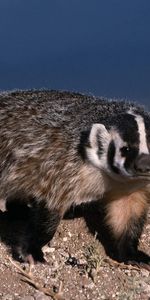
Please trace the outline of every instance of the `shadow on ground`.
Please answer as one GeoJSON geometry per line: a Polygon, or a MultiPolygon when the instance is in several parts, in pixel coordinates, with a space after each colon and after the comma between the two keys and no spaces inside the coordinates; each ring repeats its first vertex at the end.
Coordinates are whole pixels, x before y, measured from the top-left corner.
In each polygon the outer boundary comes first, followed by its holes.
{"type": "MultiPolygon", "coordinates": [[[[104,221],[105,217],[105,212],[104,207],[97,202],[94,202],[89,204],[72,207],[66,214],[64,218],[67,219],[84,218],[87,226],[90,232],[98,239],[103,246],[107,255],[112,258],[117,260],[117,257],[115,255],[115,249],[113,246],[113,239],[111,233],[106,226],[104,221]]],[[[3,243],[7,245],[9,249],[13,256],[13,258],[18,259],[15,255],[15,250],[20,244],[24,240],[24,236],[27,232],[28,225],[32,216],[31,211],[30,213],[30,208],[24,205],[23,207],[16,206],[18,207],[10,213],[7,211],[3,211],[5,212],[0,211],[0,238],[3,243]]],[[[138,253],[138,261],[143,260],[150,261],[150,257],[140,250],[138,253]]]]}

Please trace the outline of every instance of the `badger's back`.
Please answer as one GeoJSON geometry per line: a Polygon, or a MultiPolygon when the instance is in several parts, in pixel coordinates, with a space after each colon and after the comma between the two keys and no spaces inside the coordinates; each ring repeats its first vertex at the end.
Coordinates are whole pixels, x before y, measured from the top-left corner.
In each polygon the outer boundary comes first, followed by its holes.
{"type": "MultiPolygon", "coordinates": [[[[105,124],[109,122],[108,118],[112,117],[135,106],[135,104],[130,102],[117,100],[110,100],[103,98],[88,96],[82,94],[65,92],[51,91],[29,91],[20,91],[4,93],[0,93],[0,121],[2,125],[5,121],[6,127],[10,115],[12,120],[16,120],[16,123],[25,126],[31,123],[41,124],[49,126],[58,127],[62,126],[69,129],[77,128],[80,129],[90,126],[94,123],[101,123],[105,124]]],[[[144,109],[140,106],[136,106],[136,109],[142,113],[144,109]]]]}

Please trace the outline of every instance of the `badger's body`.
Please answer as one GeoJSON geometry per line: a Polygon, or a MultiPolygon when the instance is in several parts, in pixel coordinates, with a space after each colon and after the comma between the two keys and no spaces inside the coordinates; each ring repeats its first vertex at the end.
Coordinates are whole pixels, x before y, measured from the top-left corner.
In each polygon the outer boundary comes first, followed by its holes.
{"type": "Polygon", "coordinates": [[[64,92],[48,91],[19,91],[21,92],[4,93],[0,95],[0,199],[4,199],[7,203],[7,210],[12,209],[14,203],[25,203],[31,205],[34,209],[34,214],[30,226],[30,234],[26,241],[25,245],[20,245],[22,257],[34,253],[35,249],[39,249],[50,240],[54,233],[60,220],[71,205],[97,200],[103,201],[106,211],[106,217],[105,221],[111,231],[115,241],[119,260],[126,260],[127,256],[132,259],[137,249],[138,241],[142,231],[148,207],[150,175],[150,116],[142,107],[123,101],[113,101],[64,92]]]}

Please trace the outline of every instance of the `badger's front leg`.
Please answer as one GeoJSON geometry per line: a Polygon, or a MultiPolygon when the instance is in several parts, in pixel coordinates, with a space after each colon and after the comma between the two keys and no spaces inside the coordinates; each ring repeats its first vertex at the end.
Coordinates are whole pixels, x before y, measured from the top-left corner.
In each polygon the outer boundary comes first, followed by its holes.
{"type": "Polygon", "coordinates": [[[25,220],[25,227],[23,231],[19,236],[17,245],[14,245],[13,249],[13,253],[14,257],[22,261],[29,261],[28,257],[29,258],[32,257],[34,261],[44,261],[43,257],[42,248],[45,244],[46,244],[52,239],[54,235],[61,218],[60,214],[57,210],[53,209],[49,209],[46,205],[44,201],[40,202],[40,204],[36,201],[35,200],[30,209],[30,213],[28,215],[27,220],[25,220]]]}
{"type": "Polygon", "coordinates": [[[139,239],[141,235],[146,218],[146,214],[148,209],[147,204],[147,200],[144,192],[140,192],[136,192],[128,196],[124,196],[116,200],[110,201],[106,208],[106,223],[110,229],[112,238],[114,252],[114,256],[118,261],[128,263],[135,263],[135,262],[139,263],[150,264],[150,257],[142,252],[138,251],[138,247],[139,239]]]}
{"type": "Polygon", "coordinates": [[[50,209],[46,206],[44,202],[40,202],[42,203],[36,205],[33,210],[33,215],[30,221],[31,225],[32,234],[29,240],[29,245],[28,252],[32,254],[36,261],[37,260],[41,257],[43,257],[42,253],[41,248],[50,241],[53,237],[56,231],[58,225],[61,219],[59,211],[55,209],[50,209]]]}

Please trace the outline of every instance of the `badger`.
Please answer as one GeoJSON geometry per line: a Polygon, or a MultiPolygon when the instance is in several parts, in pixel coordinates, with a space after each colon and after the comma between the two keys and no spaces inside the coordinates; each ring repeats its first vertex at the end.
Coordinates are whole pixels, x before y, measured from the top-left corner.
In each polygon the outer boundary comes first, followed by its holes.
{"type": "MultiPolygon", "coordinates": [[[[139,241],[147,215],[149,205],[150,183],[150,114],[140,105],[122,100],[112,100],[75,93],[54,91],[36,90],[18,91],[0,93],[0,198],[6,205],[7,210],[14,213],[20,204],[25,210],[25,205],[32,209],[32,217],[27,222],[25,239],[20,238],[20,244],[16,251],[20,257],[25,261],[30,254],[34,259],[40,253],[43,246],[51,240],[61,219],[71,206],[96,201],[100,202],[105,208],[106,213],[105,222],[113,238],[116,253],[119,261],[135,261],[139,241]]],[[[145,263],[149,264],[149,258],[145,263]]]]}

